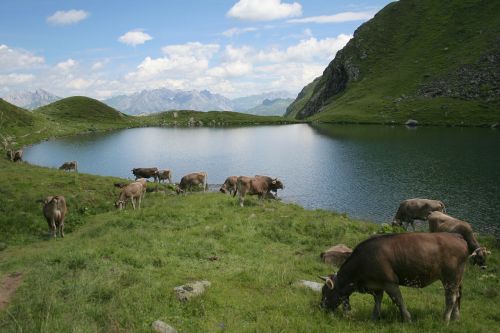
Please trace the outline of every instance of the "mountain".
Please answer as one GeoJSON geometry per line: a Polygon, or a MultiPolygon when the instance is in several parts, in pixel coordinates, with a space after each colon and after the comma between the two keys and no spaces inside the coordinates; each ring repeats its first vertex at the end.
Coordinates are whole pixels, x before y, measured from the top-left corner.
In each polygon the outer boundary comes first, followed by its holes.
{"type": "Polygon", "coordinates": [[[37,108],[51,103],[61,99],[61,98],[42,89],[38,89],[34,91],[24,91],[13,93],[9,95],[4,97],[4,100],[10,103],[23,108],[27,109],[32,110],[37,108]]]}
{"type": "Polygon", "coordinates": [[[281,98],[277,98],[275,99],[266,99],[259,105],[245,111],[244,112],[249,114],[269,116],[283,116],[287,108],[294,100],[290,98],[285,99],[281,98]]]}
{"type": "Polygon", "coordinates": [[[287,110],[287,117],[333,122],[403,123],[410,118],[417,120],[420,124],[482,125],[500,122],[500,1],[464,0],[439,1],[431,0],[401,0],[389,4],[355,31],[354,36],[342,50],[338,52],[321,76],[304,88],[287,110]]]}
{"type": "Polygon", "coordinates": [[[34,114],[41,114],[54,121],[69,121],[86,122],[98,124],[102,122],[111,122],[115,123],[127,120],[127,116],[99,101],[91,98],[80,96],[71,97],[65,98],[34,110],[34,114]]]}
{"type": "Polygon", "coordinates": [[[2,129],[24,126],[30,125],[34,122],[34,117],[32,113],[28,111],[10,103],[0,98],[0,137],[2,134],[2,129]]]}
{"type": "Polygon", "coordinates": [[[232,101],[233,111],[241,112],[250,113],[246,111],[262,104],[264,100],[268,99],[269,100],[273,100],[279,98],[284,98],[282,99],[291,98],[295,96],[289,92],[285,91],[278,91],[274,92],[270,92],[266,93],[247,96],[233,99],[232,101]]]}
{"type": "Polygon", "coordinates": [[[169,110],[187,110],[210,111],[214,110],[227,111],[232,111],[231,100],[218,94],[213,94],[207,90],[199,91],[194,90],[192,91],[171,90],[163,88],[152,90],[144,90],[140,92],[129,95],[121,95],[110,98],[103,102],[125,113],[133,115],[142,114],[146,114],[169,110]]]}

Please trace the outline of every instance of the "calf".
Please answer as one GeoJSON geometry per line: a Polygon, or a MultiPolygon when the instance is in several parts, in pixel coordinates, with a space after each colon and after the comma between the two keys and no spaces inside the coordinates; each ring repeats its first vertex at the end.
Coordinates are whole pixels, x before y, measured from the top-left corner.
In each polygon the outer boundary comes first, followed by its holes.
{"type": "Polygon", "coordinates": [[[407,322],[411,321],[411,315],[407,310],[402,297],[399,285],[422,288],[438,280],[442,282],[445,292],[445,304],[444,321],[459,319],[459,315],[463,274],[468,256],[467,242],[459,235],[448,233],[403,233],[377,236],[364,241],[356,247],[350,257],[346,260],[337,273],[326,278],[322,291],[322,306],[333,311],[342,303],[345,311],[350,308],[349,297],[355,291],[372,294],[375,302],[372,318],[379,319],[382,298],[385,291],[399,308],[402,318],[407,322]]]}
{"type": "Polygon", "coordinates": [[[430,232],[446,232],[459,234],[464,238],[467,243],[470,256],[473,265],[477,265],[481,267],[484,267],[486,263],[486,256],[492,252],[487,251],[485,247],[481,247],[474,234],[471,225],[468,223],[452,217],[441,212],[435,211],[430,214],[428,218],[430,232]]]}
{"type": "Polygon", "coordinates": [[[415,230],[414,221],[416,219],[422,220],[426,220],[429,214],[434,211],[438,211],[445,212],[445,207],[442,201],[437,200],[423,199],[416,198],[414,199],[409,199],[402,202],[400,204],[394,219],[392,223],[393,226],[401,226],[404,222],[406,230],[408,228],[408,224],[412,226],[413,230],[415,230]]]}
{"type": "Polygon", "coordinates": [[[58,168],[61,170],[69,171],[73,170],[76,172],[78,172],[78,168],[77,161],[67,161],[69,162],[65,162],[58,168]]]}
{"type": "Polygon", "coordinates": [[[207,189],[208,187],[207,180],[208,182],[207,177],[208,177],[206,172],[198,172],[194,173],[191,173],[186,175],[182,177],[181,181],[177,187],[176,186],[176,190],[177,194],[183,193],[187,190],[192,190],[190,189],[194,186],[199,187],[201,184],[203,188],[204,193],[207,189]]]}
{"type": "Polygon", "coordinates": [[[171,183],[172,185],[172,174],[171,170],[167,169],[163,169],[165,170],[158,170],[157,174],[158,182],[160,182],[163,180],[165,181],[168,180],[170,185],[171,183]]]}
{"type": "Polygon", "coordinates": [[[227,177],[224,183],[221,187],[219,191],[223,193],[229,193],[231,196],[233,193],[236,194],[237,188],[237,182],[238,176],[231,176],[227,177]]]}
{"type": "Polygon", "coordinates": [[[138,208],[140,209],[141,200],[144,194],[145,187],[139,182],[134,182],[122,188],[118,201],[115,203],[115,207],[121,210],[125,207],[127,201],[130,200],[132,204],[134,211],[136,207],[135,200],[139,201],[138,202],[138,208]]]}
{"type": "Polygon", "coordinates": [[[43,214],[48,224],[49,230],[53,231],[52,232],[52,236],[56,239],[57,231],[58,229],[61,237],[64,237],[64,223],[65,217],[67,213],[67,208],[64,196],[48,196],[43,202],[43,214]]]}

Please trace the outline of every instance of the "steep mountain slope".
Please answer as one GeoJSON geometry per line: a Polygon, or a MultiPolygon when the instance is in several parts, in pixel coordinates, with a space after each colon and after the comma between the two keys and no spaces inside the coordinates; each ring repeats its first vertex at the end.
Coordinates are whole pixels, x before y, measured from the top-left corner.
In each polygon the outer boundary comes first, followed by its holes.
{"type": "Polygon", "coordinates": [[[287,116],[300,119],[308,118],[312,120],[342,122],[354,122],[401,123],[412,117],[422,123],[435,124],[457,124],[474,125],[489,124],[500,121],[500,92],[498,84],[500,76],[500,1],[466,0],[437,1],[429,0],[402,0],[388,5],[373,18],[357,29],[352,40],[339,52],[320,77],[306,87],[287,111],[287,116]]]}
{"type": "Polygon", "coordinates": [[[76,96],[63,99],[40,108],[36,109],[35,113],[43,115],[54,121],[75,121],[92,123],[97,125],[103,122],[111,122],[115,123],[127,121],[127,117],[118,111],[101,102],[91,98],[80,96],[76,96]]]}
{"type": "Polygon", "coordinates": [[[30,112],[26,110],[16,106],[0,98],[0,132],[2,128],[6,128],[24,126],[32,124],[34,120],[34,116],[30,112]]]}
{"type": "Polygon", "coordinates": [[[245,111],[245,113],[268,116],[272,115],[275,116],[283,116],[287,108],[293,101],[292,99],[275,98],[277,99],[266,99],[259,105],[245,111]]]}
{"type": "Polygon", "coordinates": [[[227,98],[217,94],[213,94],[207,90],[199,91],[191,91],[171,90],[162,88],[153,90],[144,90],[140,92],[129,95],[122,95],[113,97],[104,101],[107,104],[123,112],[131,115],[146,114],[170,110],[189,110],[210,111],[215,110],[224,111],[228,111],[232,110],[231,101],[227,98]]]}
{"type": "Polygon", "coordinates": [[[61,98],[53,94],[42,89],[38,89],[34,91],[25,91],[13,93],[6,96],[4,98],[6,101],[17,106],[30,110],[36,109],[37,108],[51,103],[61,99],[61,98]]]}

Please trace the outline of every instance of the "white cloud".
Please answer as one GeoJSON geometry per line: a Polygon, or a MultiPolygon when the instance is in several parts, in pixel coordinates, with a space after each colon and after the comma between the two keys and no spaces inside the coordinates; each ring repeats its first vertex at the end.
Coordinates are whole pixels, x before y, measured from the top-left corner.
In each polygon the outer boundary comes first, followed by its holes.
{"type": "Polygon", "coordinates": [[[162,52],[166,55],[164,57],[156,58],[146,57],[138,67],[136,71],[127,74],[126,78],[130,80],[149,80],[160,75],[168,75],[175,78],[186,77],[195,77],[209,67],[209,61],[212,57],[219,49],[219,44],[204,44],[197,42],[192,42],[184,44],[169,45],[162,48],[162,52]]]}
{"type": "Polygon", "coordinates": [[[49,16],[46,20],[49,24],[58,25],[68,25],[77,23],[87,18],[90,14],[83,10],[76,10],[72,9],[67,11],[56,11],[53,15],[49,16]]]}
{"type": "Polygon", "coordinates": [[[92,65],[91,69],[94,70],[98,70],[103,68],[104,67],[104,63],[102,62],[98,62],[100,61],[96,62],[92,65]]]}
{"type": "Polygon", "coordinates": [[[22,50],[13,49],[4,44],[0,44],[0,71],[5,70],[11,70],[29,68],[34,66],[44,64],[44,58],[33,54],[29,52],[22,50]]]}
{"type": "Polygon", "coordinates": [[[216,67],[210,68],[206,73],[213,76],[217,77],[238,76],[242,76],[248,74],[252,72],[252,64],[247,62],[236,61],[234,62],[228,62],[216,67]]]}
{"type": "Polygon", "coordinates": [[[78,63],[74,60],[70,58],[70,59],[67,60],[59,63],[56,66],[57,69],[64,71],[68,71],[76,66],[77,66],[78,63]]]}
{"type": "Polygon", "coordinates": [[[130,31],[119,37],[118,40],[120,42],[134,47],[137,45],[144,44],[145,42],[154,39],[150,35],[142,31],[138,30],[133,30],[135,31],[130,31]]]}
{"type": "Polygon", "coordinates": [[[221,33],[226,37],[230,37],[228,38],[235,36],[248,32],[257,31],[258,29],[254,27],[250,27],[242,28],[233,27],[221,33]]]}
{"type": "Polygon", "coordinates": [[[93,83],[92,81],[82,78],[77,78],[68,82],[68,87],[72,89],[79,90],[85,89],[91,86],[93,83]]]}
{"type": "Polygon", "coordinates": [[[286,22],[290,23],[339,23],[351,21],[367,20],[372,19],[376,12],[370,11],[365,11],[363,12],[344,12],[333,15],[327,15],[308,17],[297,19],[291,19],[286,22]]]}
{"type": "Polygon", "coordinates": [[[28,82],[34,80],[35,76],[31,74],[22,74],[12,73],[10,74],[4,75],[0,75],[0,84],[5,86],[10,85],[14,85],[23,84],[28,82]]]}
{"type": "Polygon", "coordinates": [[[239,0],[227,13],[228,17],[244,20],[263,21],[280,19],[292,17],[302,16],[302,7],[298,2],[290,3],[282,3],[281,0],[239,0]]]}

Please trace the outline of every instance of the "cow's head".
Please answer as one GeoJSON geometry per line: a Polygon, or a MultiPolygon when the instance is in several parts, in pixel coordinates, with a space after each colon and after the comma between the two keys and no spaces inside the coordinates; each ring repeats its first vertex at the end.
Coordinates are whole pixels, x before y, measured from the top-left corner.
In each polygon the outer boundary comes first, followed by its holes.
{"type": "Polygon", "coordinates": [[[333,274],[325,277],[320,277],[325,283],[322,289],[322,294],[321,307],[326,310],[333,311],[342,303],[344,311],[349,311],[350,309],[349,297],[353,290],[353,284],[349,284],[346,288],[340,288],[337,283],[337,274],[333,274]]]}
{"type": "Polygon", "coordinates": [[[277,192],[278,189],[284,189],[284,186],[282,182],[277,178],[276,178],[272,180],[271,185],[271,189],[276,192],[277,192]]]}
{"type": "Polygon", "coordinates": [[[222,185],[219,191],[222,193],[226,194],[227,193],[227,189],[225,185],[224,183],[223,187],[222,185]]]}
{"type": "Polygon", "coordinates": [[[184,190],[179,187],[181,186],[177,185],[176,184],[175,191],[178,195],[179,194],[184,193],[184,190]]]}
{"type": "Polygon", "coordinates": [[[488,251],[485,247],[478,247],[470,256],[471,263],[474,265],[477,265],[484,269],[485,267],[486,269],[485,263],[486,265],[486,256],[492,252],[488,251]]]}
{"type": "Polygon", "coordinates": [[[121,210],[123,209],[125,205],[125,201],[121,200],[120,200],[116,202],[114,206],[118,209],[121,210]]]}

